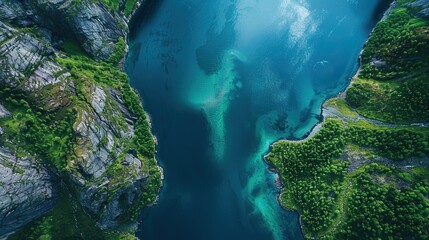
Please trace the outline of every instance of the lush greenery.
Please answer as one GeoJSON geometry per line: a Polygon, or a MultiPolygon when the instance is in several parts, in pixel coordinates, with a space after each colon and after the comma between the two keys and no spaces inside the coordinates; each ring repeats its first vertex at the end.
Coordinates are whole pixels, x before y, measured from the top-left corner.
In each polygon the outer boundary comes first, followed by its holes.
{"type": "Polygon", "coordinates": [[[127,75],[111,64],[103,62],[97,62],[91,59],[82,52],[77,46],[72,43],[67,42],[67,45],[63,45],[64,50],[72,57],[64,58],[58,58],[57,61],[68,69],[73,76],[78,98],[86,104],[88,100],[87,99],[88,83],[92,83],[106,87],[112,87],[120,91],[125,104],[131,113],[132,113],[137,117],[137,121],[135,125],[135,136],[133,139],[134,147],[141,155],[152,158],[155,153],[155,143],[151,134],[149,124],[144,111],[140,100],[137,94],[130,86],[127,75]]]}
{"type": "Polygon", "coordinates": [[[129,16],[132,12],[136,4],[137,0],[126,0],[125,5],[124,14],[125,16],[129,16]]]}
{"type": "MultiPolygon", "coordinates": [[[[125,222],[136,218],[138,211],[154,201],[161,185],[161,174],[154,159],[155,151],[155,142],[150,131],[149,123],[137,93],[130,87],[129,81],[127,75],[109,63],[97,62],[82,54],[82,51],[76,51],[77,47],[71,47],[70,44],[65,46],[65,50],[72,57],[64,58],[58,58],[57,61],[68,69],[71,74],[75,84],[78,97],[82,101],[86,102],[88,97],[87,95],[88,83],[91,83],[106,87],[112,87],[120,91],[124,102],[128,109],[137,119],[134,126],[134,136],[124,148],[110,168],[107,173],[111,182],[114,186],[116,182],[123,182],[123,179],[127,178],[129,174],[126,167],[120,164],[128,151],[135,151],[138,157],[143,160],[143,166],[147,166],[149,177],[142,191],[141,202],[135,202],[133,209],[127,209],[130,214],[122,216],[121,220],[125,222]]],[[[120,189],[121,185],[117,185],[116,189],[110,189],[111,194],[120,189]]],[[[111,119],[112,123],[118,120],[111,119]]]]}
{"type": "Polygon", "coordinates": [[[117,65],[121,60],[124,56],[126,47],[126,43],[122,37],[121,36],[115,44],[114,52],[111,55],[108,60],[108,62],[112,63],[113,65],[117,65]]]}
{"type": "Polygon", "coordinates": [[[415,13],[419,10],[410,6],[410,0],[398,0],[396,7],[385,20],[379,23],[370,37],[362,56],[363,65],[360,74],[346,93],[346,99],[334,99],[327,102],[325,106],[337,109],[341,117],[327,119],[322,128],[314,137],[302,142],[293,142],[283,141],[274,145],[266,159],[279,171],[284,187],[280,196],[281,202],[286,208],[297,210],[301,215],[306,237],[314,237],[324,239],[429,239],[429,165],[427,161],[429,153],[429,130],[425,127],[410,126],[398,127],[378,126],[362,120],[355,122],[359,114],[366,117],[396,124],[421,123],[429,123],[429,48],[428,21],[418,17],[415,13]],[[406,167],[400,162],[406,159],[412,162],[411,167],[406,167]]]}
{"type": "MultiPolygon", "coordinates": [[[[408,231],[403,233],[402,238],[413,236],[423,237],[428,236],[428,229],[424,227],[429,225],[428,210],[429,202],[425,197],[429,192],[429,185],[411,180],[407,188],[398,189],[394,186],[376,184],[372,170],[366,166],[362,166],[355,171],[349,172],[348,168],[351,160],[343,157],[339,159],[347,145],[356,145],[361,148],[372,147],[372,155],[377,154],[394,159],[401,159],[413,156],[429,154],[429,134],[413,131],[415,130],[363,127],[367,124],[354,124],[343,125],[340,120],[328,119],[319,133],[304,143],[280,142],[273,147],[267,158],[279,171],[285,186],[281,196],[282,203],[288,208],[297,209],[301,214],[307,236],[326,237],[338,237],[340,233],[350,236],[364,232],[374,237],[383,235],[371,232],[375,229],[366,229],[366,225],[360,226],[365,223],[375,221],[385,225],[390,225],[392,229],[413,229],[418,228],[421,233],[417,232],[410,236],[408,231]],[[393,218],[370,214],[372,209],[364,210],[373,205],[355,205],[356,199],[353,194],[366,195],[377,192],[372,189],[377,188],[381,195],[386,189],[404,197],[411,191],[417,194],[407,207],[398,202],[380,202],[381,199],[372,197],[365,201],[372,201],[374,205],[389,204],[396,209],[404,209],[409,212],[408,217],[411,221],[403,221],[393,218]],[[361,178],[369,179],[370,188],[361,184],[361,178]],[[354,224],[356,216],[366,219],[359,225],[354,224]],[[334,228],[339,224],[343,224],[343,228],[334,228]],[[415,208],[419,210],[412,211],[408,208],[415,208]],[[361,214],[357,215],[351,211],[356,211],[361,214]],[[358,226],[360,231],[354,231],[358,226]],[[425,218],[424,223],[419,220],[425,218]],[[419,223],[416,227],[413,223],[419,223]]],[[[375,166],[404,175],[400,169],[384,167],[375,164],[375,166]]],[[[387,209],[377,209],[382,212],[387,209]]],[[[389,235],[388,231],[382,233],[389,235]]]]}
{"type": "Polygon", "coordinates": [[[136,4],[137,0],[126,0],[125,2],[124,9],[120,9],[121,6],[120,5],[122,1],[116,0],[94,0],[96,1],[100,1],[104,3],[108,8],[110,11],[114,11],[115,12],[120,10],[123,11],[123,12],[125,16],[129,16],[132,12],[136,4]]]}
{"type": "Polygon", "coordinates": [[[363,65],[361,76],[365,78],[384,81],[398,79],[406,77],[411,73],[420,73],[422,70],[427,71],[429,66],[429,38],[426,32],[428,24],[428,20],[416,16],[415,13],[421,9],[412,9],[407,4],[413,1],[408,0],[398,0],[396,8],[390,13],[388,18],[378,24],[365,47],[365,50],[362,55],[363,65]],[[374,59],[382,60],[387,63],[387,67],[379,67],[371,66],[370,63],[374,59]]]}
{"type": "Polygon", "coordinates": [[[36,106],[30,106],[29,102],[33,101],[28,95],[23,93],[18,90],[12,90],[9,88],[0,88],[0,101],[11,111],[13,117],[0,120],[0,126],[5,127],[5,132],[0,139],[0,143],[4,146],[6,145],[20,153],[26,152],[37,155],[42,159],[46,160],[46,164],[55,166],[58,170],[65,170],[69,154],[73,149],[75,140],[73,134],[73,124],[75,120],[75,112],[70,108],[64,108],[55,112],[50,112],[36,106]]]}
{"type": "MultiPolygon", "coordinates": [[[[80,149],[79,140],[74,128],[82,119],[82,111],[91,112],[92,90],[97,87],[106,92],[106,104],[102,116],[114,128],[121,130],[128,131],[128,127],[124,117],[112,113],[121,111],[113,99],[118,95],[134,120],[134,133],[130,139],[114,136],[115,144],[114,149],[121,149],[121,152],[111,151],[108,156],[115,159],[105,174],[110,180],[108,187],[101,190],[107,190],[109,198],[126,185],[131,178],[139,171],[122,164],[126,154],[133,153],[142,161],[142,171],[147,172],[148,178],[138,191],[140,195],[131,207],[125,202],[126,209],[117,220],[122,223],[128,224],[136,219],[140,210],[155,201],[161,185],[161,174],[154,157],[155,153],[155,142],[150,131],[149,123],[137,93],[130,87],[128,76],[115,66],[123,56],[126,44],[122,37],[116,44],[115,50],[108,62],[97,62],[91,59],[76,42],[67,39],[59,48],[65,53],[54,60],[65,68],[54,75],[59,76],[65,73],[70,73],[66,80],[56,84],[50,85],[32,93],[24,92],[18,87],[12,89],[5,86],[0,86],[0,103],[12,112],[12,117],[0,119],[0,125],[5,132],[0,137],[0,145],[9,147],[20,156],[29,155],[36,155],[38,159],[42,159],[40,163],[50,167],[53,171],[68,180],[68,171],[78,171],[76,165],[77,157],[81,151],[93,151],[89,149],[80,149]]],[[[65,187],[60,186],[60,201],[51,212],[12,237],[12,239],[74,239],[84,237],[90,239],[136,239],[131,233],[120,234],[105,232],[98,229],[95,223],[97,216],[90,216],[84,212],[78,202],[72,196],[65,187]]],[[[100,145],[106,145],[108,140],[106,134],[101,140],[100,145]]],[[[119,199],[120,207],[123,202],[119,199]]]]}
{"type": "Polygon", "coordinates": [[[362,56],[363,66],[358,79],[347,92],[347,100],[359,113],[368,117],[388,122],[403,123],[424,122],[429,119],[429,37],[427,33],[429,29],[429,21],[418,17],[413,14],[420,9],[415,9],[408,6],[409,0],[401,0],[397,2],[398,7],[393,10],[387,19],[379,23],[372,34],[366,46],[362,56]],[[384,61],[384,65],[378,66],[374,64],[374,60],[384,61]]]}
{"type": "Polygon", "coordinates": [[[401,180],[403,173],[395,169],[375,164],[363,167],[363,171],[351,180],[354,187],[349,191],[347,200],[350,207],[347,208],[346,222],[338,234],[343,239],[414,239],[429,239],[429,202],[425,197],[429,191],[428,185],[422,184],[417,181],[410,180],[410,182],[401,180]],[[376,181],[384,181],[389,178],[390,184],[381,184],[376,181]],[[391,185],[402,182],[405,186],[400,187],[391,185]]]}

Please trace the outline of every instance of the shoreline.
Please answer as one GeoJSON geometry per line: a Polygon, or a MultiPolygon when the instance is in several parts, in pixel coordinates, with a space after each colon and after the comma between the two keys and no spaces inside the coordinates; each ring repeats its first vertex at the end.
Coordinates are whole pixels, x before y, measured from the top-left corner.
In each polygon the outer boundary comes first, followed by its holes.
{"type": "MultiPolygon", "coordinates": [[[[302,138],[295,140],[291,140],[284,138],[279,139],[270,144],[270,149],[276,144],[282,142],[295,143],[299,143],[307,141],[317,133],[321,128],[327,117],[336,116],[330,112],[326,107],[326,103],[331,100],[338,99],[344,99],[345,95],[348,90],[354,83],[358,77],[362,69],[362,55],[367,44],[372,34],[379,22],[383,21],[390,13],[396,5],[396,0],[394,0],[389,7],[384,13],[381,19],[377,23],[371,31],[360,52],[358,58],[358,68],[353,76],[349,78],[350,81],[344,90],[340,91],[337,95],[328,98],[322,102],[320,115],[322,116],[322,120],[313,126],[302,138]]],[[[268,154],[265,154],[264,156],[264,157],[268,154]]],[[[268,153],[271,151],[269,150],[268,153]]]]}
{"type": "Polygon", "coordinates": [[[300,214],[298,210],[295,210],[284,207],[282,203],[280,198],[282,192],[285,187],[280,174],[276,167],[274,165],[267,161],[266,157],[270,154],[274,145],[282,142],[299,144],[307,141],[320,131],[324,123],[327,118],[335,116],[326,107],[326,103],[331,100],[336,99],[344,99],[346,94],[349,89],[354,83],[358,77],[362,69],[363,64],[362,59],[362,55],[369,40],[372,34],[379,23],[387,18],[396,5],[396,0],[393,1],[388,8],[384,13],[381,19],[378,21],[369,34],[367,39],[363,45],[358,57],[358,68],[353,76],[349,79],[350,81],[344,90],[340,91],[336,96],[330,97],[325,100],[324,101],[321,106],[321,112],[322,120],[313,126],[301,139],[293,140],[289,140],[285,138],[279,139],[270,144],[268,150],[264,153],[263,157],[263,161],[267,164],[268,170],[276,175],[277,181],[279,181],[278,187],[279,189],[279,193],[277,197],[277,200],[280,206],[287,211],[296,212],[299,216],[299,222],[302,235],[306,239],[304,228],[304,224],[302,222],[302,214],[300,214]]]}
{"type": "Polygon", "coordinates": [[[155,206],[158,204],[161,192],[164,186],[164,178],[165,180],[164,170],[157,158],[158,152],[157,147],[158,149],[158,140],[157,136],[153,133],[152,119],[151,115],[146,110],[144,107],[144,102],[142,97],[140,93],[137,89],[133,87],[131,82],[130,75],[126,71],[126,61],[129,56],[130,39],[131,35],[131,29],[135,23],[136,19],[138,15],[145,11],[146,7],[154,1],[148,0],[138,0],[132,11],[129,16],[125,16],[128,29],[128,33],[126,36],[126,52],[124,53],[122,66],[120,66],[120,70],[127,75],[128,79],[128,83],[130,87],[139,99],[142,107],[145,114],[146,120],[148,122],[149,128],[150,133],[155,144],[155,153],[153,157],[157,168],[160,173],[160,178],[161,184],[159,188],[155,199],[149,204],[145,207],[139,211],[139,216],[145,208],[155,206]]]}

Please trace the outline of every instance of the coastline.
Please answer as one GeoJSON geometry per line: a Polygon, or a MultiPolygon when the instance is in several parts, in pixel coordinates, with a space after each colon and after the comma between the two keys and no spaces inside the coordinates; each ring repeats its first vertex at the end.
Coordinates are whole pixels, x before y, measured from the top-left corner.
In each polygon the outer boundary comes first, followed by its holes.
{"type": "MultiPolygon", "coordinates": [[[[362,55],[364,51],[365,47],[367,43],[378,23],[384,20],[390,13],[396,5],[396,0],[394,0],[389,7],[384,13],[381,19],[377,23],[371,31],[359,54],[358,59],[358,68],[353,76],[349,78],[350,82],[349,83],[344,90],[340,91],[337,95],[326,99],[321,106],[321,111],[320,115],[322,116],[322,120],[320,121],[311,128],[311,130],[306,133],[305,136],[300,139],[294,140],[289,140],[285,138],[277,140],[270,144],[268,153],[269,153],[273,145],[282,142],[295,143],[299,143],[304,142],[308,140],[316,134],[321,128],[326,119],[327,118],[337,116],[331,112],[327,107],[326,109],[326,103],[331,100],[338,99],[344,99],[345,95],[348,90],[354,83],[358,77],[362,68],[363,63],[362,62],[362,55]]],[[[265,154],[264,159],[265,157],[267,154],[265,154]]]]}
{"type": "MultiPolygon", "coordinates": [[[[160,174],[160,178],[161,184],[156,196],[152,203],[149,204],[145,207],[153,207],[158,203],[162,189],[164,186],[164,178],[165,180],[164,170],[157,158],[158,152],[157,148],[158,146],[158,140],[156,136],[153,131],[152,118],[150,114],[145,110],[144,106],[144,102],[142,97],[137,89],[132,86],[131,82],[130,77],[126,71],[125,72],[126,61],[128,57],[129,51],[129,46],[130,46],[129,42],[131,31],[132,26],[135,24],[136,18],[140,14],[144,12],[146,7],[154,1],[148,0],[138,0],[131,13],[129,16],[125,16],[127,21],[128,33],[126,37],[126,47],[127,51],[125,53],[123,57],[123,63],[120,67],[121,71],[127,75],[129,80],[128,83],[132,89],[139,99],[144,111],[149,128],[150,133],[155,144],[155,153],[153,159],[160,174]]],[[[144,208],[138,212],[140,216],[141,212],[144,208]]]]}
{"type": "Polygon", "coordinates": [[[306,237],[304,229],[304,225],[302,222],[302,214],[297,210],[287,208],[282,204],[281,199],[281,193],[285,187],[281,178],[281,176],[278,170],[274,165],[267,161],[266,157],[270,154],[274,145],[282,142],[293,143],[297,144],[305,142],[312,138],[316,134],[320,131],[326,119],[330,117],[335,117],[336,115],[331,112],[331,110],[326,107],[326,103],[331,100],[336,99],[345,99],[346,93],[349,89],[354,83],[358,77],[362,69],[363,64],[362,59],[362,55],[369,40],[372,34],[379,23],[387,18],[396,5],[396,0],[392,0],[394,1],[389,5],[388,9],[384,12],[382,17],[373,28],[369,34],[367,39],[363,45],[362,49],[359,54],[358,59],[358,68],[353,76],[349,79],[350,81],[344,90],[340,91],[337,95],[326,99],[321,106],[321,112],[322,120],[313,126],[301,139],[293,140],[289,140],[285,138],[277,140],[270,144],[268,150],[264,153],[263,157],[263,161],[267,164],[268,170],[276,175],[276,180],[280,184],[275,184],[279,189],[279,193],[277,197],[277,200],[282,208],[287,211],[297,212],[299,216],[299,221],[301,232],[305,240],[306,237]]]}

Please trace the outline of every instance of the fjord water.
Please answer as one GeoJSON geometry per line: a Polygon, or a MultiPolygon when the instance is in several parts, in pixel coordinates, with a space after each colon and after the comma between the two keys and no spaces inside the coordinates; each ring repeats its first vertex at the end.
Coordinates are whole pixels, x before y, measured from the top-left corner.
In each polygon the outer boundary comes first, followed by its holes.
{"type": "Polygon", "coordinates": [[[165,181],[158,205],[143,211],[138,236],[144,239],[186,239],[303,239],[297,214],[282,209],[277,201],[278,189],[275,185],[276,175],[269,171],[262,157],[272,143],[279,138],[296,139],[302,138],[320,119],[321,103],[345,88],[358,66],[357,59],[363,45],[385,5],[373,0],[209,0],[162,0],[142,14],[131,35],[127,69],[133,86],[141,93],[146,111],[151,115],[154,135],[158,138],[158,159],[165,171],[165,181]]]}

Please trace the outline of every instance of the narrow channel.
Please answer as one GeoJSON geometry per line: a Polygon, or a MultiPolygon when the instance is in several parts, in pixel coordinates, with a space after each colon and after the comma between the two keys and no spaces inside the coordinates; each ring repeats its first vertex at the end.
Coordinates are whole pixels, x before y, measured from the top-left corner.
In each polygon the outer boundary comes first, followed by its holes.
{"type": "Polygon", "coordinates": [[[158,160],[165,170],[165,181],[158,205],[143,210],[138,236],[144,239],[168,240],[245,239],[302,239],[298,213],[283,210],[277,200],[279,190],[276,184],[276,175],[269,170],[262,157],[272,143],[280,138],[295,139],[303,138],[320,119],[321,104],[328,98],[337,94],[345,88],[358,66],[358,56],[369,34],[390,1],[354,0],[323,1],[317,0],[213,0],[209,1],[193,0],[161,0],[140,13],[132,30],[126,69],[133,85],[141,94],[145,108],[151,116],[154,133],[158,140],[158,160]]]}

